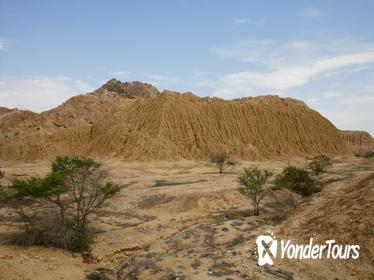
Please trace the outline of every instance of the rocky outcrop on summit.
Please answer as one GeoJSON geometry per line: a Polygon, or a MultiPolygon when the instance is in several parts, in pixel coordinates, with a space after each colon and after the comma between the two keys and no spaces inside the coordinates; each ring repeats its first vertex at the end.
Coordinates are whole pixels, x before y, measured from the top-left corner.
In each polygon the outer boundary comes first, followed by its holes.
{"type": "Polygon", "coordinates": [[[142,98],[151,98],[157,96],[159,93],[158,89],[151,85],[152,84],[137,82],[139,81],[129,82],[124,83],[116,79],[112,79],[105,84],[99,89],[94,93],[101,95],[107,93],[113,93],[118,96],[131,99],[142,98]]]}
{"type": "Polygon", "coordinates": [[[217,98],[200,98],[190,93],[181,94],[166,91],[151,98],[143,98],[137,99],[91,126],[60,130],[50,135],[40,134],[27,137],[18,137],[16,141],[1,141],[0,152],[2,158],[25,159],[39,159],[62,154],[81,154],[93,156],[110,156],[128,160],[145,160],[206,159],[211,153],[224,151],[242,159],[256,159],[284,155],[304,155],[325,153],[332,154],[342,154],[348,152],[347,146],[340,133],[327,119],[306,106],[303,102],[288,98],[281,98],[277,96],[266,96],[228,101],[217,98]]]}
{"type": "Polygon", "coordinates": [[[113,79],[94,92],[83,95],[74,96],[59,106],[51,110],[39,114],[25,110],[11,109],[0,107],[0,139],[21,135],[44,133],[52,133],[62,129],[91,125],[102,119],[107,115],[112,113],[132,102],[135,98],[145,98],[154,97],[159,91],[151,85],[138,82],[123,83],[113,79]]]}
{"type": "Polygon", "coordinates": [[[345,130],[347,131],[341,131],[342,136],[346,142],[347,144],[353,152],[358,153],[369,151],[374,151],[374,139],[368,132],[364,131],[351,131],[345,130]]]}

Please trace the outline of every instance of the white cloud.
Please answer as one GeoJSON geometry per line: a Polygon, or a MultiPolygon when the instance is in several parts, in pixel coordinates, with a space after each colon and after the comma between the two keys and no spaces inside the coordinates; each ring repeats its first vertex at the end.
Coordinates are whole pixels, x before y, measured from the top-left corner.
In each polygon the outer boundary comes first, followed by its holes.
{"type": "Polygon", "coordinates": [[[366,69],[368,65],[374,63],[374,46],[372,43],[360,42],[355,42],[347,39],[331,40],[292,40],[287,42],[283,42],[267,39],[261,40],[244,40],[235,42],[229,46],[212,47],[211,51],[223,58],[231,58],[246,63],[248,70],[238,72],[228,73],[217,80],[214,94],[219,96],[234,97],[252,94],[258,94],[265,91],[284,91],[288,89],[305,85],[317,78],[327,77],[341,73],[343,71],[362,71],[366,69]]]}
{"type": "MultiPolygon", "coordinates": [[[[210,50],[221,58],[230,59],[234,59],[238,61],[266,66],[268,68],[275,68],[282,67],[285,65],[299,64],[314,60],[316,56],[320,56],[322,51],[326,55],[331,54],[335,54],[340,52],[339,46],[341,45],[340,42],[330,41],[314,41],[298,39],[284,42],[271,39],[262,39],[260,40],[241,40],[225,46],[213,46],[210,50]]],[[[340,53],[344,53],[343,49],[340,53]]]]}
{"type": "Polygon", "coordinates": [[[255,20],[251,23],[254,25],[258,27],[262,27],[265,23],[265,20],[255,20]]]}
{"type": "Polygon", "coordinates": [[[156,85],[157,86],[167,87],[168,86],[175,85],[180,80],[178,76],[174,75],[175,74],[168,72],[164,72],[166,73],[158,74],[148,74],[146,75],[146,79],[152,84],[156,85]]]}
{"type": "Polygon", "coordinates": [[[325,103],[345,95],[342,92],[333,90],[330,90],[328,91],[317,94],[319,95],[311,98],[305,101],[310,105],[315,106],[325,103]]]}
{"type": "Polygon", "coordinates": [[[287,41],[279,41],[271,39],[252,40],[240,40],[228,45],[210,47],[210,50],[221,58],[230,59],[234,59],[242,62],[253,63],[263,65],[269,68],[275,68],[282,67],[286,65],[303,64],[314,61],[317,58],[325,57],[362,51],[373,51],[374,47],[373,43],[359,41],[355,41],[348,39],[336,39],[316,38],[312,40],[298,39],[287,41]]]}
{"type": "Polygon", "coordinates": [[[6,46],[8,41],[5,39],[4,38],[0,38],[0,51],[7,51],[7,50],[6,46]]]}
{"type": "Polygon", "coordinates": [[[273,40],[244,40],[225,46],[211,48],[212,52],[225,59],[234,59],[242,63],[241,67],[248,70],[228,73],[215,80],[213,88],[213,95],[224,98],[234,98],[244,96],[264,94],[276,94],[305,100],[309,104],[328,118],[340,129],[356,129],[369,130],[374,136],[374,125],[372,111],[374,107],[374,86],[373,82],[374,44],[370,42],[362,42],[345,39],[318,39],[312,40],[294,40],[287,42],[281,42],[273,40]]]}
{"type": "Polygon", "coordinates": [[[321,74],[331,71],[335,71],[346,67],[369,64],[374,62],[374,51],[342,55],[338,55],[317,60],[314,62],[304,65],[286,66],[275,70],[259,72],[260,71],[246,71],[228,74],[222,77],[218,82],[219,87],[230,89],[234,92],[239,93],[246,92],[250,89],[271,90],[285,90],[306,84],[321,74]]]}
{"type": "Polygon", "coordinates": [[[0,106],[10,107],[11,108],[16,107],[22,109],[27,109],[39,112],[47,110],[59,105],[72,96],[92,91],[94,89],[90,85],[83,81],[79,80],[75,80],[71,78],[63,76],[45,77],[35,77],[24,76],[20,77],[0,77],[0,106]]]}
{"type": "Polygon", "coordinates": [[[205,88],[210,89],[215,86],[215,81],[210,77],[211,73],[207,72],[201,72],[203,71],[194,70],[192,74],[191,78],[183,80],[183,83],[188,91],[192,90],[190,89],[198,87],[200,91],[201,90],[205,88]]]}
{"type": "Polygon", "coordinates": [[[305,18],[316,18],[320,16],[321,16],[322,12],[319,10],[315,8],[309,8],[302,10],[300,13],[301,16],[305,18]]]}
{"type": "Polygon", "coordinates": [[[193,72],[193,76],[196,77],[203,77],[208,75],[211,73],[204,71],[194,70],[193,72]]]}
{"type": "Polygon", "coordinates": [[[256,27],[260,27],[264,25],[265,21],[260,19],[256,20],[252,20],[249,18],[235,18],[233,21],[233,23],[238,24],[248,24],[252,25],[256,27]]]}
{"type": "Polygon", "coordinates": [[[109,76],[113,77],[124,78],[128,78],[130,76],[131,72],[122,70],[121,71],[117,71],[109,73],[109,76]]]}
{"type": "Polygon", "coordinates": [[[265,39],[261,40],[243,40],[235,42],[233,44],[226,46],[213,46],[210,50],[217,55],[223,58],[231,58],[236,59],[240,61],[247,62],[258,62],[266,58],[266,54],[270,52],[270,51],[274,46],[276,42],[273,40],[268,40],[265,39]]]}
{"type": "Polygon", "coordinates": [[[236,18],[238,19],[234,19],[234,23],[239,24],[243,24],[248,22],[250,20],[247,18],[236,18]]]}
{"type": "Polygon", "coordinates": [[[374,106],[374,84],[364,85],[357,87],[353,87],[345,88],[348,86],[343,84],[344,88],[337,91],[329,91],[321,93],[315,98],[305,101],[313,108],[314,108],[321,113],[336,125],[339,129],[348,130],[365,130],[369,132],[374,136],[374,128],[373,115],[372,111],[374,106]]]}

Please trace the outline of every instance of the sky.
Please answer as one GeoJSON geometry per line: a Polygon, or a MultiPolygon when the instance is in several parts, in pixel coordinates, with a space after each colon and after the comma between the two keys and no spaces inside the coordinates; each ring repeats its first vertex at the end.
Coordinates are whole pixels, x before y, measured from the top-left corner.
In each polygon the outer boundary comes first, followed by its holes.
{"type": "Polygon", "coordinates": [[[137,80],[154,84],[160,90],[190,91],[200,96],[217,96],[225,99],[270,94],[300,99],[329,119],[340,129],[367,130],[374,136],[374,1],[353,0],[307,1],[204,0],[116,1],[109,0],[41,1],[0,0],[0,106],[28,109],[39,112],[53,108],[72,96],[92,91],[113,77],[125,82],[137,80]]]}

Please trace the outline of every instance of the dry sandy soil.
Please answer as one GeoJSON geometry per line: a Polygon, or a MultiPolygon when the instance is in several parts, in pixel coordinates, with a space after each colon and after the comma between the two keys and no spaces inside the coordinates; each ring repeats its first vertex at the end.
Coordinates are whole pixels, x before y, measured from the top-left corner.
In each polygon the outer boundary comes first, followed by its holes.
{"type": "MultiPolygon", "coordinates": [[[[11,220],[9,209],[1,209],[0,214],[0,279],[84,279],[90,272],[93,279],[190,279],[374,279],[372,248],[364,248],[373,245],[373,234],[369,235],[367,240],[357,240],[367,254],[358,260],[320,261],[276,261],[273,266],[258,267],[255,246],[256,237],[269,231],[273,231],[276,237],[297,240],[306,240],[310,237],[339,238],[323,231],[317,226],[313,231],[305,223],[313,225],[312,218],[324,220],[325,206],[344,196],[348,189],[374,172],[374,161],[349,157],[336,157],[332,168],[318,179],[325,183],[322,191],[311,198],[303,199],[284,190],[265,200],[260,216],[252,216],[250,201],[237,192],[237,176],[243,167],[254,165],[270,169],[278,174],[287,164],[306,165],[304,158],[280,159],[273,161],[245,162],[221,175],[213,168],[205,163],[187,161],[147,163],[128,163],[112,160],[103,160],[104,164],[110,171],[112,179],[122,185],[120,193],[114,198],[92,219],[98,233],[91,251],[84,255],[71,253],[60,249],[37,247],[15,247],[6,243],[6,236],[19,229],[11,220]]],[[[1,166],[8,178],[45,174],[49,167],[47,162],[37,162],[26,164],[12,164],[3,162],[1,166]]],[[[366,215],[373,217],[373,207],[368,207],[366,215]]]]}

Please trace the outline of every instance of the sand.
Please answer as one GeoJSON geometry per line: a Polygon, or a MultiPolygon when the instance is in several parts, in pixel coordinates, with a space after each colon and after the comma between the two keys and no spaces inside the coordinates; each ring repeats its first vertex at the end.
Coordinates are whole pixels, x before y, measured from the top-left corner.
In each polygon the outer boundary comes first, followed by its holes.
{"type": "MultiPolygon", "coordinates": [[[[334,160],[334,166],[318,179],[325,182],[331,181],[320,193],[306,200],[284,191],[266,199],[258,217],[252,215],[250,201],[237,192],[237,175],[243,167],[255,164],[278,173],[288,164],[305,165],[307,161],[303,157],[283,158],[253,162],[241,161],[240,165],[220,175],[216,169],[201,161],[149,162],[124,162],[114,159],[104,159],[104,166],[109,169],[113,180],[124,185],[120,193],[104,207],[93,221],[99,232],[92,247],[91,255],[84,257],[58,249],[38,247],[12,247],[5,242],[5,236],[17,229],[6,209],[1,209],[0,240],[0,279],[81,279],[90,272],[98,270],[114,280],[117,272],[121,279],[372,279],[374,275],[372,247],[374,236],[366,231],[372,228],[373,203],[369,203],[372,198],[372,175],[374,171],[374,161],[360,158],[338,156],[334,160]],[[259,267],[254,250],[256,236],[272,230],[276,237],[292,239],[302,242],[312,235],[318,240],[335,237],[341,241],[357,242],[364,248],[365,256],[354,263],[343,261],[277,261],[272,267],[259,267]],[[357,213],[363,213],[367,216],[357,218],[357,213]]],[[[2,162],[1,166],[7,173],[7,178],[46,174],[49,162],[37,161],[32,163],[18,163],[2,162]]]]}
{"type": "MultiPolygon", "coordinates": [[[[92,103],[79,103],[75,111],[63,105],[65,114],[59,113],[52,118],[53,123],[59,123],[59,129],[51,130],[42,129],[36,130],[20,129],[13,135],[0,139],[0,158],[4,160],[13,160],[26,161],[52,158],[57,155],[79,154],[93,156],[107,156],[129,161],[155,161],[164,160],[168,161],[184,159],[193,160],[206,160],[211,153],[226,152],[238,159],[247,160],[271,158],[278,156],[296,156],[315,155],[323,153],[332,155],[347,154],[350,150],[340,132],[332,123],[315,111],[307,107],[302,101],[274,96],[266,96],[236,100],[226,100],[215,98],[201,98],[189,93],[165,92],[145,98],[125,99],[118,103],[116,108],[101,106],[96,102],[106,102],[105,99],[99,99],[96,94],[78,97],[82,99],[96,100],[92,103]],[[89,121],[92,125],[78,125],[89,121]],[[55,120],[56,116],[61,120],[55,120]]],[[[105,90],[106,97],[113,94],[105,90]]]]}

